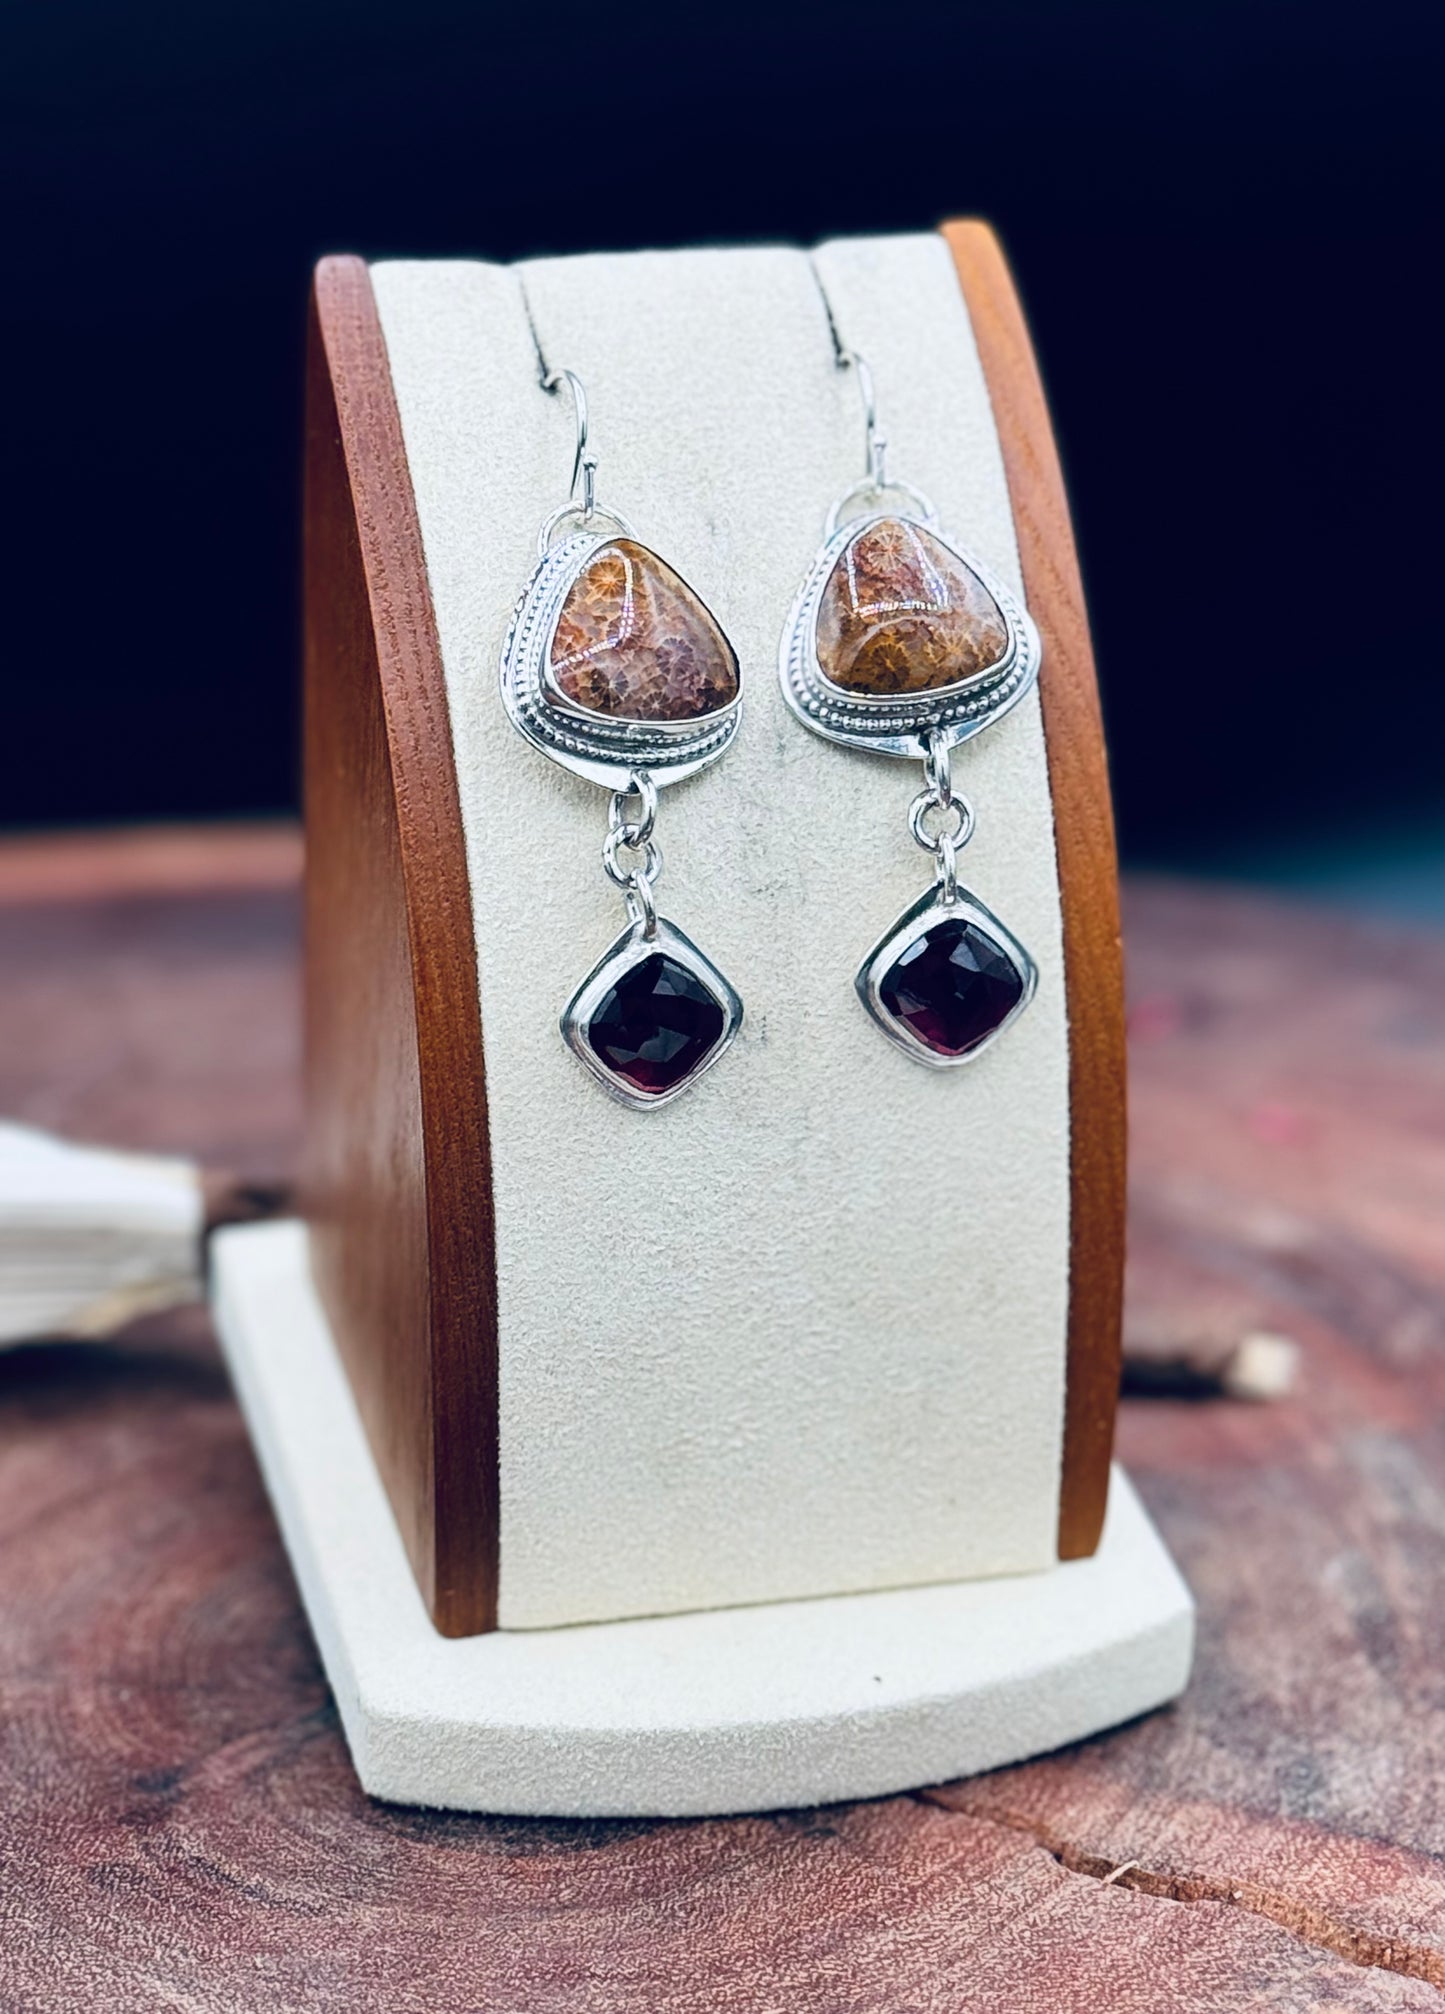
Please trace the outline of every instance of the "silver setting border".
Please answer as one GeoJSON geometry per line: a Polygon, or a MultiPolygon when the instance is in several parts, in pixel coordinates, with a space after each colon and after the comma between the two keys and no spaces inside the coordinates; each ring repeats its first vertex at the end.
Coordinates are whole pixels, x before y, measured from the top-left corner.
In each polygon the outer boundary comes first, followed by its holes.
{"type": "Polygon", "coordinates": [[[953,1069],[971,1063],[988,1050],[1023,1013],[1035,995],[1039,972],[1030,954],[988,907],[970,891],[959,887],[951,901],[940,886],[931,887],[898,918],[871,949],[856,975],[855,986],[863,1006],[889,1039],[913,1060],[934,1069],[953,1069]],[[958,1056],[944,1056],[926,1046],[886,1008],[881,995],[882,979],[900,956],[932,926],[948,917],[958,917],[990,937],[1013,963],[1024,983],[1020,998],[999,1025],[970,1050],[958,1056]]]}
{"type": "Polygon", "coordinates": [[[659,787],[695,773],[722,754],[738,730],[743,693],[727,707],[692,722],[639,722],[604,719],[570,705],[552,684],[548,672],[550,649],[565,597],[591,557],[617,535],[592,530],[563,539],[545,550],[516,604],[503,649],[500,677],[502,699],[513,725],[534,747],[577,775],[612,791],[627,789],[634,771],[647,770],[659,787]]]}
{"type": "Polygon", "coordinates": [[[650,938],[642,921],[629,924],[611,944],[566,1005],[560,1020],[561,1034],[570,1049],[614,1098],[635,1110],[654,1110],[694,1087],[732,1043],[743,1023],[743,1002],[729,981],[682,931],[665,919],[659,917],[650,938]],[[723,1032],[696,1067],[675,1085],[660,1093],[643,1093],[610,1070],[588,1043],[585,1036],[593,1014],[620,977],[658,951],[685,968],[714,996],[724,1013],[723,1032]]]}
{"type": "Polygon", "coordinates": [[[984,563],[932,520],[915,512],[879,510],[844,521],[822,543],[795,598],[781,639],[779,669],[784,698],[795,716],[819,735],[842,744],[915,759],[926,755],[929,737],[941,734],[949,747],[971,738],[1015,706],[1037,678],[1042,649],[1037,631],[1023,604],[984,563]],[[1008,631],[1008,647],[997,664],[955,685],[916,695],[860,696],[846,692],[826,678],[817,659],[817,620],[824,588],[838,558],[859,533],[889,518],[925,529],[978,576],[998,604],[1008,631]]]}

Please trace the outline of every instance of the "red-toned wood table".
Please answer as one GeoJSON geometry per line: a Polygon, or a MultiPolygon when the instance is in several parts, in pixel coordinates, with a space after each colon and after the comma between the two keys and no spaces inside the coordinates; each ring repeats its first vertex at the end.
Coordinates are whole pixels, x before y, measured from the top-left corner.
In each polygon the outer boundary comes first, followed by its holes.
{"type": "MultiPolygon", "coordinates": [[[[1297,1391],[1273,1404],[1181,1397],[1125,1400],[1119,1447],[1200,1601],[1198,1672],[1181,1704],[1079,1747],[979,1779],[851,1806],[715,1822],[545,1823],[438,1815],[371,1804],[358,1790],[241,1423],[203,1315],[158,1317],[107,1344],[28,1346],[0,1355],[0,2001],[6,2014],[77,2009],[531,2014],[531,2010],[898,2010],[1425,2010],[1441,2001],[1441,1203],[1445,1174],[1439,950],[1431,940],[1191,886],[1138,885],[1128,892],[1133,1041],[1133,1200],[1129,1324],[1148,1346],[1257,1329],[1290,1334],[1302,1351],[1297,1391]]],[[[296,1153],[298,838],[277,827],[8,842],[0,850],[0,1111],[83,1138],[193,1153],[245,1175],[285,1173],[296,1153]]]]}

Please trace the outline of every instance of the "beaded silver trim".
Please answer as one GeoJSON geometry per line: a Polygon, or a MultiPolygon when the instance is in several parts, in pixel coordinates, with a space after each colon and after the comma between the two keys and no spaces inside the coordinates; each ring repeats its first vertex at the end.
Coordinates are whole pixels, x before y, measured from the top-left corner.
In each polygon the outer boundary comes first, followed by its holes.
{"type": "Polygon", "coordinates": [[[569,705],[549,682],[547,671],[550,649],[565,598],[591,557],[616,534],[583,531],[547,547],[516,604],[504,646],[501,668],[501,693],[508,715],[521,734],[538,749],[578,775],[611,790],[626,790],[635,772],[647,771],[659,787],[694,773],[722,754],[739,728],[741,693],[727,708],[693,722],[639,722],[605,719],[569,705]]]}
{"type": "Polygon", "coordinates": [[[928,516],[900,511],[878,511],[840,523],[822,543],[797,594],[781,639],[779,672],[784,696],[794,714],[817,733],[841,743],[915,759],[925,756],[932,736],[954,746],[982,730],[1013,707],[1037,678],[1041,651],[1037,630],[1019,600],[982,562],[928,516]],[[888,518],[925,529],[976,575],[996,601],[1008,631],[1008,646],[998,662],[967,680],[929,692],[876,698],[849,694],[825,678],[817,657],[817,621],[824,589],[838,559],[855,536],[888,518]]]}

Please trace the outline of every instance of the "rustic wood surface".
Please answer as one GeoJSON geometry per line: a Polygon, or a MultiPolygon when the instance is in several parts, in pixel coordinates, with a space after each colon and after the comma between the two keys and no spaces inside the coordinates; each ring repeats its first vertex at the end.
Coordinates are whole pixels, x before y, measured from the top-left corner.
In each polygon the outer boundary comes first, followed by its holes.
{"type": "MultiPolygon", "coordinates": [[[[1302,1351],[1298,1390],[1280,1403],[1127,1399],[1119,1447],[1200,1600],[1198,1672],[1180,1705],[1075,1749],[966,1783],[852,1806],[723,1821],[621,1824],[493,1821],[382,1807],[359,1794],[239,1418],[202,1316],[158,1318],[110,1344],[26,1346],[0,1360],[0,2001],[6,2014],[75,2010],[530,2012],[534,2010],[1108,2011],[1437,2009],[1440,1997],[1440,1210],[1445,1143],[1435,945],[1307,912],[1179,886],[1141,886],[1127,900],[1133,1043],[1132,1332],[1149,1348],[1256,1327],[1293,1336],[1302,1351]]],[[[85,1137],[200,1154],[247,1177],[288,1171],[297,1149],[297,840],[283,830],[0,846],[0,1111],[85,1137]]]]}

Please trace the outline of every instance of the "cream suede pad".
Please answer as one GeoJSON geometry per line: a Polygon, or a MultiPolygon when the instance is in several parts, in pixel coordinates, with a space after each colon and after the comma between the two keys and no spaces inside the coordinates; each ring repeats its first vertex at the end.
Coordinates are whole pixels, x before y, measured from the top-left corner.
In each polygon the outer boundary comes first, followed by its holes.
{"type": "Polygon", "coordinates": [[[548,1630],[509,1631],[448,1642],[430,1625],[310,1278],[302,1225],[277,1223],[222,1230],[213,1240],[216,1321],[363,1788],[386,1799],[470,1810],[579,1816],[682,1815],[819,1803],[937,1782],[1058,1747],[1160,1704],[1183,1688],[1190,1662],[1194,1618],[1188,1594],[1126,1478],[1117,1473],[1099,1553],[1041,1574],[548,1630]]]}
{"type": "MultiPolygon", "coordinates": [[[[495,1194],[500,1315],[501,1623],[518,1629],[1047,1568],[1054,1561],[1066,1331],[1068,1130],[1065,1010],[1049,786],[1036,696],[956,758],[979,820],[960,872],[1032,951],[1042,975],[1035,1003],[997,1048],[961,1072],[930,1073],[893,1050],[860,1010],[851,982],[862,953],[930,878],[904,824],[919,769],[822,743],[786,715],[776,681],[778,634],[831,502],[864,466],[857,385],[834,366],[822,303],[804,254],[770,248],[551,259],[521,269],[548,362],[580,373],[591,405],[600,494],[701,593],[733,641],[744,671],[746,717],[734,748],[713,770],[662,794],[660,905],[725,971],[746,1002],[742,1036],[699,1087],[659,1113],[636,1114],[610,1101],[561,1045],[556,1017],[624,917],[598,862],[607,798],[522,743],[498,698],[498,661],[511,609],[533,566],[538,523],[566,496],[573,447],[569,406],[541,393],[516,270],[475,263],[393,263],[374,268],[440,632],[474,899],[495,1194]]],[[[893,470],[933,495],[943,522],[1017,588],[1021,583],[999,446],[964,306],[943,241],[916,236],[834,243],[819,254],[841,331],[872,363],[893,470]]]]}

